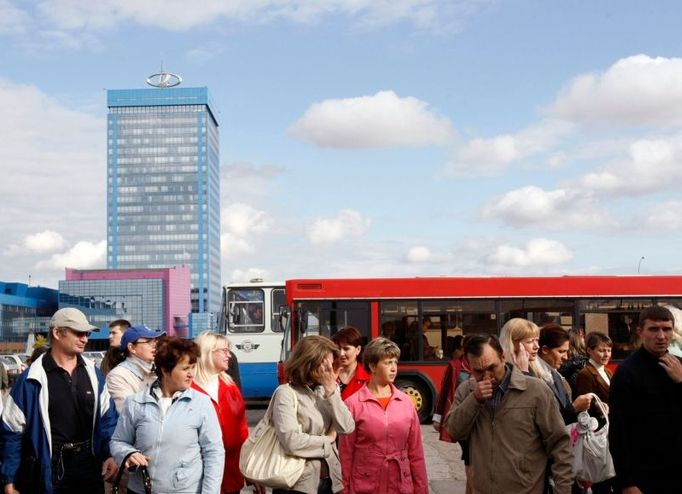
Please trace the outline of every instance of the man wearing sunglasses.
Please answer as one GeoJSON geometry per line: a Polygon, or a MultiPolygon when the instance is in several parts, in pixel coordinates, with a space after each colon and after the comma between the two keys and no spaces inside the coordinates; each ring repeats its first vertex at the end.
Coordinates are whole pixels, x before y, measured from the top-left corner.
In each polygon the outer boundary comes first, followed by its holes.
{"type": "Polygon", "coordinates": [[[113,477],[117,469],[109,451],[109,444],[118,416],[102,375],[91,361],[82,357],[91,332],[100,330],[89,323],[82,312],[74,308],[65,308],[57,311],[51,319],[49,327],[50,350],[37,359],[19,378],[8,398],[0,427],[0,438],[5,445],[2,451],[0,472],[4,483],[4,494],[40,492],[47,494],[87,493],[103,493],[103,481],[113,477]]]}

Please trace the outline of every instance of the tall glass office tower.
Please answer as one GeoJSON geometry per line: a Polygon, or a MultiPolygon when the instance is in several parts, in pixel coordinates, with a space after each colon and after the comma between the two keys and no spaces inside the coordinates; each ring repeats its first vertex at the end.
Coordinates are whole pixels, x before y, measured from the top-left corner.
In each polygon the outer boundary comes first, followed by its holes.
{"type": "MultiPolygon", "coordinates": [[[[191,299],[194,324],[205,325],[220,312],[220,204],[219,181],[219,136],[215,110],[206,88],[159,87],[148,89],[107,90],[108,107],[107,226],[107,264],[109,269],[143,269],[189,265],[191,272],[191,299]]],[[[193,333],[203,328],[193,327],[193,333]]]]}

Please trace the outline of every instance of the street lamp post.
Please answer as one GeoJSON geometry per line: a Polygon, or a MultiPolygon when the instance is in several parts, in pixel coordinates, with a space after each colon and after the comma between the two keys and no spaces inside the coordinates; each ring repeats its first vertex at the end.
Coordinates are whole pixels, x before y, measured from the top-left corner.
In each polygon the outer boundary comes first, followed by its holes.
{"type": "Polygon", "coordinates": [[[638,262],[637,273],[640,274],[641,263],[645,258],[643,255],[639,260],[638,262]]]}

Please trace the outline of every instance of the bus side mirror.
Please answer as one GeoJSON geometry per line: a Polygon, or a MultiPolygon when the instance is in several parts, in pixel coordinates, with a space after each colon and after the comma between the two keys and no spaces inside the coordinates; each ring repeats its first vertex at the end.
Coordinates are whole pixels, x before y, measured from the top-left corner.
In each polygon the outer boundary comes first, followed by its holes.
{"type": "Polygon", "coordinates": [[[280,328],[283,331],[288,327],[290,315],[288,308],[288,306],[284,305],[280,305],[278,309],[279,312],[278,321],[280,328]]]}

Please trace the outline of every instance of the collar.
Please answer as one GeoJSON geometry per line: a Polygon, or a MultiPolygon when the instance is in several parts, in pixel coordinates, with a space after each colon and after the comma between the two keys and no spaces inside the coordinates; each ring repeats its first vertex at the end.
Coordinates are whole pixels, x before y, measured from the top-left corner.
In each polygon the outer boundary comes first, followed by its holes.
{"type": "Polygon", "coordinates": [[[505,374],[505,378],[502,380],[508,379],[508,388],[522,390],[520,391],[526,390],[527,386],[526,375],[521,371],[517,367],[510,364],[504,364],[510,367],[511,371],[507,379],[507,374],[505,374]]]}
{"type": "Polygon", "coordinates": [[[144,361],[133,355],[129,355],[120,365],[128,369],[137,377],[141,380],[145,379],[148,376],[153,373],[153,363],[148,363],[144,361]]]}
{"type": "Polygon", "coordinates": [[[511,378],[513,370],[511,364],[505,364],[505,374],[502,380],[498,386],[498,388],[504,395],[509,387],[511,378]]]}
{"type": "MultiPolygon", "coordinates": [[[[54,359],[51,354],[51,350],[48,350],[43,357],[43,366],[46,372],[52,372],[59,369],[64,370],[61,366],[58,365],[54,359]]],[[[84,360],[81,354],[77,354],[76,359],[77,357],[77,363],[76,367],[86,366],[84,360]]]]}
{"type": "MultiPolygon", "coordinates": [[[[156,379],[149,387],[149,393],[152,398],[157,402],[162,398],[164,398],[160,385],[160,379],[156,379]]],[[[190,388],[183,390],[175,391],[171,397],[173,403],[184,395],[190,388]]]]}
{"type": "Polygon", "coordinates": [[[601,371],[604,370],[605,366],[596,362],[591,358],[590,357],[589,362],[597,371],[601,371]]]}

